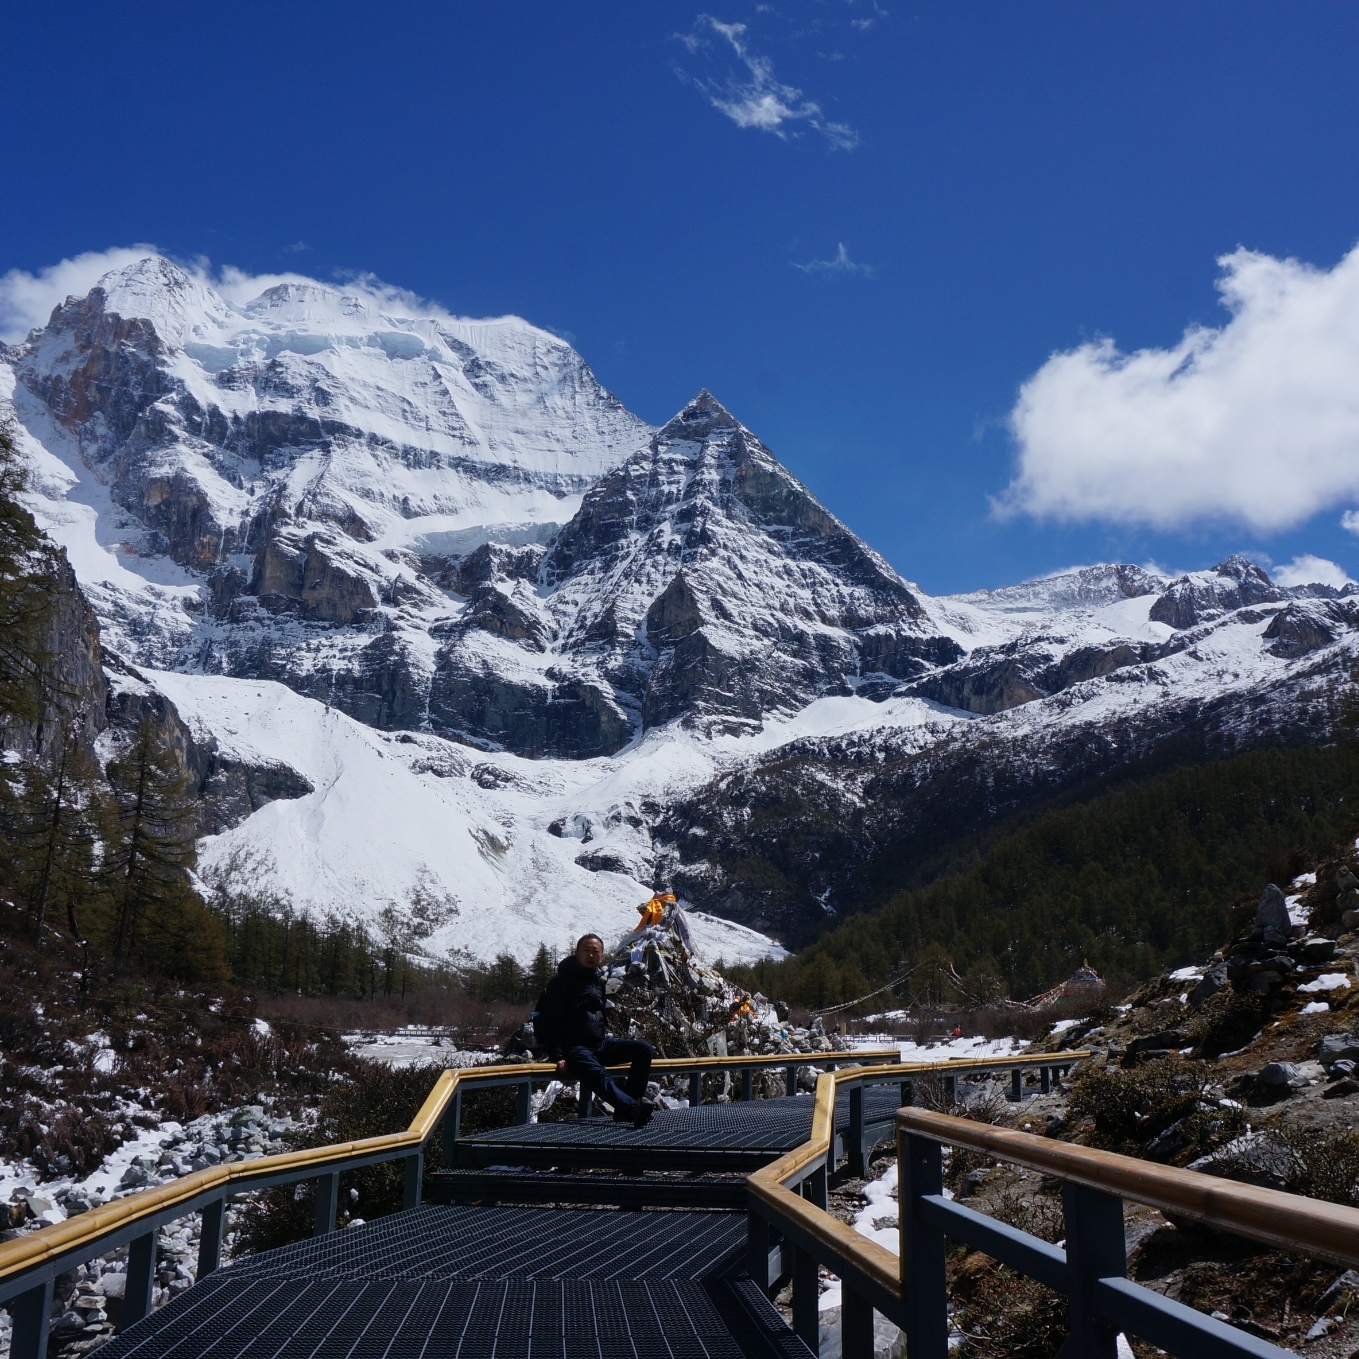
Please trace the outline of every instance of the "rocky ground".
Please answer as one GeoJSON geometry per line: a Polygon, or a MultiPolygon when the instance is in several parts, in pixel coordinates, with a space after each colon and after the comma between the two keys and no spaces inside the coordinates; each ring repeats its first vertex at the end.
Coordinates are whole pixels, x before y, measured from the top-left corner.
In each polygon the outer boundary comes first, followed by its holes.
{"type": "MultiPolygon", "coordinates": [[[[1150,978],[1123,1002],[1054,1023],[1034,1048],[1053,1053],[1088,1050],[1063,1084],[1046,1095],[1030,1084],[1021,1103],[1010,1102],[1007,1078],[961,1079],[955,1104],[929,1082],[918,1082],[921,1101],[958,1113],[1144,1158],[1359,1206],[1359,883],[1351,850],[1237,911],[1232,942],[1202,963],[1150,978]]],[[[20,1022],[11,1015],[7,1075],[29,1112],[11,1130],[12,1139],[54,1107],[68,1064],[52,1059],[58,1051],[84,1054],[85,1122],[67,1120],[66,1142],[34,1142],[25,1172],[6,1186],[10,1231],[24,1231],[207,1164],[267,1154],[305,1137],[308,1097],[263,1064],[254,1086],[217,1084],[220,1090],[262,1090],[259,1100],[178,1119],[166,1115],[128,1123],[105,1150],[80,1151],[103,1098],[100,1068],[133,1064],[177,1023],[184,996],[123,996],[76,1035],[67,1011],[88,1003],[48,980],[52,1002],[20,1022]]],[[[1138,1281],[1296,1352],[1332,1359],[1359,1354],[1359,1275],[1169,1220],[1131,1203],[1125,1219],[1130,1273],[1138,1281]]],[[[794,1026],[785,1008],[734,987],[686,948],[684,914],[664,904],[614,951],[611,1028],[647,1037],[664,1054],[837,1052],[846,1041],[817,1024],[794,1026]]],[[[975,1358],[1037,1359],[1054,1354],[1066,1332],[1065,1304],[978,1253],[960,1249],[949,1257],[955,1346],[975,1358]]],[[[977,1208],[1053,1242],[1064,1237],[1059,1184],[967,1154],[954,1153],[947,1166],[947,1190],[977,1208]]],[[[127,1255],[122,1250],[62,1278],[53,1354],[66,1358],[97,1348],[117,1324],[127,1255]]],[[[831,1211],[890,1249],[897,1238],[895,1166],[891,1148],[881,1148],[864,1181],[841,1175],[831,1186],[831,1211]]],[[[162,1231],[156,1299],[163,1302],[192,1282],[198,1245],[196,1222],[162,1231]]],[[[285,1054],[300,1037],[272,1033],[243,1010],[222,1021],[241,1054],[259,1044],[285,1054]]],[[[833,1359],[838,1341],[839,1283],[826,1275],[822,1295],[823,1358],[833,1359]]],[[[535,1096],[535,1115],[553,1120],[574,1114],[574,1090],[550,1090],[535,1096]]],[[[901,1354],[900,1334],[880,1318],[877,1350],[882,1359],[901,1354]]],[[[687,1102],[687,1081],[652,1091],[662,1104],[687,1102]]],[[[704,1098],[732,1098],[730,1083],[714,1080],[704,1098]]],[[[1140,1358],[1156,1351],[1134,1338],[1129,1347],[1140,1358]]],[[[194,1022],[209,1027],[214,1011],[203,1005],[194,1022]]]]}

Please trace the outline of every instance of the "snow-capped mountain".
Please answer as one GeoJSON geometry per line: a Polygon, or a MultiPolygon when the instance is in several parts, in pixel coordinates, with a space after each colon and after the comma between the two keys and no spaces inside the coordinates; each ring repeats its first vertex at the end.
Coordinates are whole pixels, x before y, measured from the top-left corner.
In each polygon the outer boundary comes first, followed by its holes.
{"type": "Polygon", "coordinates": [[[1354,648],[1359,594],[1316,585],[1285,590],[1240,556],[1174,580],[1128,564],[1092,566],[992,591],[933,599],[899,576],[790,475],[758,438],[705,391],[658,431],[628,413],[566,343],[515,318],[469,322],[370,288],[288,282],[241,301],[165,260],[149,256],[56,308],[47,326],[0,353],[0,409],[13,412],[35,471],[34,513],[67,552],[113,653],[112,695],[144,685],[174,701],[202,769],[223,769],[252,794],[212,804],[204,867],[250,862],[304,906],[374,913],[417,898],[442,921],[432,944],[479,954],[562,942],[585,926],[622,930],[656,880],[674,879],[697,907],[736,921],[699,920],[711,949],[736,958],[769,947],[750,927],[797,940],[866,899],[878,860],[955,836],[1119,765],[1325,737],[1354,648]]]}
{"type": "MultiPolygon", "coordinates": [[[[264,613],[254,629],[256,652],[268,652],[274,613],[302,623],[347,624],[382,604],[436,605],[443,597],[421,570],[422,560],[462,554],[489,539],[509,543],[542,541],[573,514],[593,481],[644,444],[651,430],[601,387],[570,345],[514,317],[470,322],[399,303],[399,299],[302,283],[283,283],[238,306],[167,260],[151,257],[106,275],[90,293],[55,309],[47,326],[3,354],[19,422],[54,460],[41,470],[49,487],[98,513],[97,536],[110,560],[101,571],[106,619],[122,649],[180,663],[211,639],[195,619],[264,613]],[[190,587],[176,598],[145,586],[190,587]]],[[[307,638],[287,636],[306,652],[307,638]]]]}

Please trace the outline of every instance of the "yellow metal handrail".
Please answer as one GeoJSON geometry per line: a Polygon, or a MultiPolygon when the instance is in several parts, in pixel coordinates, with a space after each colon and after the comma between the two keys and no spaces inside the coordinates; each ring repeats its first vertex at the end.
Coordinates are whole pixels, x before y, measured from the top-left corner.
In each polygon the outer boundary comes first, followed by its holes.
{"type": "MultiPolygon", "coordinates": [[[[216,1189],[230,1194],[232,1185],[296,1172],[299,1180],[354,1159],[417,1153],[435,1130],[459,1088],[481,1084],[510,1084],[526,1079],[550,1077],[557,1073],[553,1063],[527,1063],[444,1070],[406,1131],[211,1167],[182,1177],[171,1183],[135,1193],[0,1245],[0,1283],[46,1260],[63,1256],[114,1231],[209,1195],[216,1189]]],[[[850,1060],[847,1053],[830,1052],[716,1057],[656,1059],[651,1069],[662,1072],[776,1067],[850,1060]]],[[[895,1057],[897,1049],[877,1049],[856,1053],[855,1057],[895,1057]]]]}

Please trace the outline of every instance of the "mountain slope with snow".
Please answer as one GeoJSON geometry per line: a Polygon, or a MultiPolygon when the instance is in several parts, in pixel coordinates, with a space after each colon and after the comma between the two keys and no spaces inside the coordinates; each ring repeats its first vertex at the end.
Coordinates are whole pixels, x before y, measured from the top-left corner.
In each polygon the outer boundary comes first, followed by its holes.
{"type": "Polygon", "coordinates": [[[108,274],[85,298],[68,298],[25,342],[0,350],[0,413],[12,414],[35,475],[31,503],[44,528],[64,546],[121,668],[114,689],[145,682],[171,699],[213,768],[263,776],[206,818],[205,872],[246,863],[304,908],[379,919],[387,905],[429,924],[431,947],[477,955],[564,942],[586,926],[621,932],[656,883],[675,881],[699,910],[723,916],[699,927],[709,951],[747,958],[770,946],[758,930],[794,941],[870,900],[881,863],[925,860],[942,844],[1118,770],[1329,737],[1359,637],[1359,587],[1280,587],[1241,556],[1175,579],[1128,564],[1098,564],[995,590],[934,599],[898,575],[788,473],[759,439],[705,391],[659,430],[629,414],[566,343],[515,318],[470,322],[376,289],[287,281],[247,297],[152,256],[108,274]]]}

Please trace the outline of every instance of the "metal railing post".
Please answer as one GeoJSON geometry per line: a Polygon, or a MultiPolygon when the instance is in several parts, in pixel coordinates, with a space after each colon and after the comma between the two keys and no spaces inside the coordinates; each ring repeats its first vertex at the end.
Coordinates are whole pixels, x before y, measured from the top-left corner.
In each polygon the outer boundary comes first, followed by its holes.
{"type": "Polygon", "coordinates": [[[702,1103],[701,1083],[702,1077],[701,1071],[693,1071],[689,1077],[689,1101],[691,1107],[696,1107],[702,1103]]]}
{"type": "Polygon", "coordinates": [[[50,1313],[52,1308],[54,1281],[49,1279],[44,1283],[28,1290],[9,1301],[6,1305],[11,1313],[12,1327],[10,1347],[10,1359],[47,1359],[50,1313]]]}
{"type": "Polygon", "coordinates": [[[1021,1066],[1012,1069],[1011,1092],[1010,1097],[1012,1101],[1018,1102],[1023,1100],[1023,1074],[1021,1066]]]}
{"type": "Polygon", "coordinates": [[[584,1093],[580,1103],[580,1107],[578,1117],[582,1119],[588,1119],[594,1116],[595,1111],[594,1106],[594,1092],[586,1090],[584,1093]]]}
{"type": "Polygon", "coordinates": [[[914,1083],[908,1080],[900,1082],[900,1102],[902,1107],[908,1107],[914,1105],[914,1083]]]}
{"type": "Polygon", "coordinates": [[[825,1212],[828,1206],[827,1167],[824,1163],[806,1177],[802,1183],[803,1196],[819,1209],[825,1212]]]}
{"type": "Polygon", "coordinates": [[[319,1236],[335,1230],[339,1191],[339,1175],[337,1171],[319,1176],[315,1181],[315,1210],[313,1236],[319,1236]]]}
{"type": "Polygon", "coordinates": [[[411,1209],[420,1205],[421,1201],[424,1156],[422,1150],[404,1157],[403,1195],[403,1209],[411,1209]]]}
{"type": "Polygon", "coordinates": [[[517,1083],[516,1123],[520,1125],[526,1124],[530,1121],[531,1105],[531,1080],[525,1080],[517,1083]]]}
{"type": "Polygon", "coordinates": [[[1117,1359],[1116,1330],[1096,1317],[1092,1304],[1096,1285],[1101,1278],[1126,1276],[1126,1262],[1123,1205],[1121,1198],[1068,1181],[1063,1184],[1067,1263],[1074,1283],[1069,1295],[1071,1330],[1063,1349],[1087,1359],[1117,1359]]]}
{"type": "Polygon", "coordinates": [[[907,1349],[910,1359],[948,1359],[947,1289],[945,1267],[945,1232],[922,1221],[918,1210],[921,1197],[943,1194],[941,1144],[919,1136],[898,1132],[900,1255],[905,1308],[907,1349]]]}
{"type": "Polygon", "coordinates": [[[751,1208],[747,1209],[747,1267],[751,1278],[763,1292],[767,1292],[769,1283],[769,1248],[770,1236],[769,1223],[751,1208]]]}
{"type": "Polygon", "coordinates": [[[957,1104],[957,1073],[949,1073],[942,1076],[942,1085],[943,1093],[951,1105],[957,1104]]]}
{"type": "Polygon", "coordinates": [[[1040,1067],[1040,1092],[1045,1095],[1051,1092],[1051,1069],[1047,1066],[1040,1067]]]}
{"type": "Polygon", "coordinates": [[[819,1273],[817,1261],[810,1253],[799,1247],[794,1250],[794,1258],[792,1278],[792,1299],[793,1329],[815,1356],[819,1354],[819,1273]]]}
{"type": "Polygon", "coordinates": [[[203,1207],[201,1218],[201,1230],[196,1277],[196,1281],[201,1280],[220,1266],[222,1240],[225,1216],[225,1197],[212,1200],[203,1207]]]}
{"type": "Polygon", "coordinates": [[[790,1097],[795,1096],[797,1092],[797,1066],[789,1064],[785,1069],[786,1095],[790,1097]]]}
{"type": "Polygon", "coordinates": [[[741,1074],[741,1099],[747,1102],[753,1099],[753,1079],[754,1073],[753,1068],[744,1067],[741,1074]]]}
{"type": "Polygon", "coordinates": [[[849,1092],[849,1128],[846,1150],[850,1174],[861,1178],[866,1177],[868,1168],[867,1143],[864,1114],[864,1086],[856,1085],[849,1092]]]}
{"type": "Polygon", "coordinates": [[[157,1248],[157,1233],[155,1229],[130,1241],[121,1329],[125,1329],[149,1314],[152,1306],[157,1248]]]}
{"type": "Polygon", "coordinates": [[[842,1332],[841,1346],[843,1359],[874,1359],[874,1309],[868,1302],[845,1285],[842,1290],[841,1318],[842,1332]]]}
{"type": "Polygon", "coordinates": [[[445,1169],[453,1169],[456,1159],[456,1145],[460,1132],[461,1101],[462,1093],[461,1089],[455,1089],[444,1118],[442,1138],[443,1154],[443,1165],[445,1169]]]}

